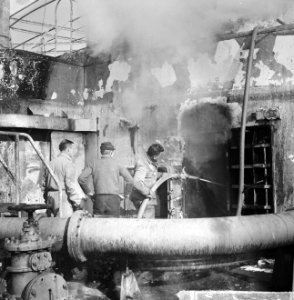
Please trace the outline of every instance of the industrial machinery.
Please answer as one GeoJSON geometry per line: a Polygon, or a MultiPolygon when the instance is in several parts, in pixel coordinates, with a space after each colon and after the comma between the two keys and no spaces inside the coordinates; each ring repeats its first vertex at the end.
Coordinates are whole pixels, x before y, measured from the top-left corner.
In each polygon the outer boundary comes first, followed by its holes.
{"type": "MultiPolygon", "coordinates": [[[[44,224],[43,219],[37,220],[33,217],[36,210],[46,209],[50,208],[44,204],[39,204],[33,205],[22,204],[9,207],[9,209],[19,212],[24,211],[28,216],[26,220],[19,218],[2,218],[0,219],[10,222],[3,227],[10,231],[13,227],[12,223],[17,226],[22,222],[22,228],[4,240],[4,248],[10,255],[10,263],[6,268],[4,273],[6,273],[5,279],[0,279],[0,299],[18,300],[54,300],[97,299],[109,299],[96,289],[88,288],[76,282],[68,282],[60,275],[53,270],[54,263],[51,254],[52,247],[62,241],[63,237],[58,233],[54,235],[54,230],[58,228],[64,230],[67,222],[66,219],[52,218],[44,218],[44,220],[49,220],[57,223],[57,227],[50,223],[44,224]]],[[[78,245],[80,241],[79,236],[79,228],[84,219],[88,214],[82,210],[74,214],[68,233],[70,233],[68,239],[72,241],[71,246],[71,253],[74,258],[74,248],[79,249],[78,245]]]]}
{"type": "MultiPolygon", "coordinates": [[[[15,210],[26,210],[29,215],[27,220],[20,218],[0,218],[0,240],[5,239],[5,247],[11,254],[11,264],[7,269],[11,278],[7,280],[7,294],[13,295],[15,299],[67,299],[87,299],[87,297],[79,298],[72,298],[69,283],[53,271],[50,249],[54,251],[59,251],[63,248],[67,248],[70,257],[77,262],[92,262],[92,258],[107,253],[119,253],[119,255],[158,256],[166,257],[181,256],[188,256],[193,257],[227,255],[264,250],[293,245],[294,241],[294,216],[292,211],[277,214],[257,215],[237,217],[204,218],[194,219],[176,219],[92,218],[84,211],[76,211],[69,219],[55,218],[42,218],[38,221],[33,218],[32,211],[45,207],[37,205],[32,207],[27,205],[15,206],[15,210]]],[[[97,297],[93,299],[108,299],[107,298],[97,297]]],[[[4,281],[1,286],[5,286],[4,281]]]]}
{"type": "Polygon", "coordinates": [[[7,288],[8,295],[12,295],[16,298],[27,300],[32,299],[67,299],[68,295],[68,290],[66,282],[63,277],[53,272],[52,267],[51,247],[56,240],[54,236],[50,235],[44,239],[41,236],[38,221],[33,216],[34,211],[40,209],[48,209],[47,205],[42,204],[36,205],[31,205],[21,204],[9,208],[16,211],[23,211],[28,214],[28,218],[23,224],[21,235],[5,239],[4,247],[11,255],[11,262],[7,269],[9,276],[7,288]]]}

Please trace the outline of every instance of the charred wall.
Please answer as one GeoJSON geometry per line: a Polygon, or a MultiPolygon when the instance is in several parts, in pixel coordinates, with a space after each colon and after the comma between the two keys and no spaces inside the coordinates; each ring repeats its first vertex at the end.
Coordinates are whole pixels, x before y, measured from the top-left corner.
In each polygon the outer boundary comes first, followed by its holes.
{"type": "MultiPolygon", "coordinates": [[[[158,53],[144,57],[137,56],[126,49],[117,49],[116,53],[93,57],[86,51],[64,56],[57,59],[20,51],[2,52],[1,80],[0,84],[2,99],[0,106],[2,113],[13,113],[28,114],[28,107],[34,114],[47,115],[76,119],[87,118],[99,120],[99,136],[87,139],[85,150],[89,153],[89,160],[98,156],[99,143],[110,139],[117,147],[117,156],[126,166],[133,166],[136,153],[148,147],[151,142],[160,141],[166,148],[162,163],[175,167],[181,167],[185,147],[184,165],[194,174],[227,184],[226,141],[220,139],[219,129],[228,139],[230,126],[239,126],[241,107],[246,71],[246,58],[248,54],[248,38],[217,42],[215,53],[199,53],[190,59],[176,59],[170,52],[158,53]],[[215,104],[219,96],[224,96],[224,102],[234,103],[236,109],[230,111],[232,119],[223,107],[215,104]],[[199,111],[191,106],[191,112],[185,110],[186,105],[185,100],[190,104],[197,101],[202,103],[199,111]],[[228,126],[224,128],[220,125],[217,116],[222,116],[228,126]],[[196,142],[186,131],[189,127],[194,132],[196,142]],[[182,132],[178,129],[180,111],[185,111],[180,118],[182,132]],[[189,158],[201,164],[192,167],[189,158]],[[93,148],[86,145],[93,140],[93,148]],[[8,61],[3,63],[5,54],[8,61]],[[187,152],[192,151],[187,157],[187,152]]],[[[276,178],[276,194],[278,205],[282,210],[285,204],[288,208],[293,204],[292,171],[293,167],[292,156],[292,124],[293,78],[294,66],[292,60],[293,36],[278,36],[271,34],[259,39],[255,50],[248,115],[248,125],[257,121],[250,115],[261,107],[280,106],[281,121],[276,127],[275,149],[278,174],[276,178]]],[[[225,211],[228,199],[226,189],[211,187],[212,191],[204,191],[209,185],[192,187],[190,194],[202,199],[203,215],[211,215],[211,209],[206,208],[204,198],[220,199],[221,207],[216,214],[225,211]],[[197,194],[201,188],[201,197],[197,194]]],[[[192,209],[199,213],[196,202],[192,209]]]]}
{"type": "Polygon", "coordinates": [[[232,124],[231,110],[227,104],[221,101],[199,102],[195,101],[184,107],[180,115],[180,130],[185,142],[183,164],[186,173],[201,178],[200,180],[196,180],[190,179],[186,181],[184,194],[185,200],[185,215],[188,217],[222,216],[228,213],[227,208],[229,192],[229,176],[227,166],[227,143],[230,136],[230,132],[232,124]],[[213,116],[213,121],[210,117],[213,116]]]}

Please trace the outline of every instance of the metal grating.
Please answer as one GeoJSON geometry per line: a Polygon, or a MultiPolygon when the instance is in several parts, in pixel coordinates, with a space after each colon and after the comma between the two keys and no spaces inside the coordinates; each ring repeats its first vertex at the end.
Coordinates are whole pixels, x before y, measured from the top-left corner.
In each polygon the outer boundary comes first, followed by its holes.
{"type": "MultiPolygon", "coordinates": [[[[242,215],[261,213],[269,213],[274,212],[273,193],[272,162],[272,131],[271,126],[263,125],[265,126],[258,126],[246,127],[245,142],[245,155],[244,196],[244,204],[242,210],[242,215]]],[[[240,129],[237,128],[232,130],[232,136],[229,151],[230,170],[231,178],[231,209],[235,210],[237,206],[239,179],[239,151],[240,129]]]]}
{"type": "Polygon", "coordinates": [[[39,1],[34,1],[14,13],[10,14],[10,48],[15,49],[26,50],[32,52],[53,56],[59,56],[66,52],[70,52],[70,53],[86,48],[86,39],[83,31],[83,27],[79,13],[79,9],[76,1],[72,0],[37,0],[39,1]]]}

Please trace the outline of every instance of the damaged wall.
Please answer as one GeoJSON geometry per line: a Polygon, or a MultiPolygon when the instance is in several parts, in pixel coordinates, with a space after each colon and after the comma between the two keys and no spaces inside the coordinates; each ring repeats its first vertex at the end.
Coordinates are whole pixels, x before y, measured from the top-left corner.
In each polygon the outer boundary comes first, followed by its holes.
{"type": "MultiPolygon", "coordinates": [[[[164,145],[166,150],[162,158],[162,163],[175,167],[181,166],[183,158],[183,147],[186,142],[186,150],[192,142],[180,133],[178,119],[180,110],[184,107],[184,102],[202,101],[213,108],[213,106],[208,99],[217,99],[221,95],[230,103],[235,103],[228,116],[228,128],[239,125],[242,96],[245,80],[246,61],[250,38],[241,38],[222,41],[214,43],[209,52],[197,52],[191,57],[179,57],[172,51],[163,52],[154,50],[153,55],[142,56],[140,52],[136,53],[123,43],[109,54],[102,54],[97,57],[86,51],[77,53],[73,56],[64,56],[59,60],[49,64],[50,76],[46,82],[45,97],[51,101],[39,102],[35,100],[19,101],[20,95],[1,103],[2,112],[28,113],[26,109],[30,105],[36,114],[52,113],[56,116],[76,118],[88,118],[99,119],[99,139],[95,142],[98,147],[101,142],[111,139],[117,148],[117,157],[127,166],[133,166],[136,153],[148,147],[151,142],[158,141],[164,145]]],[[[287,183],[278,199],[279,207],[287,202],[290,207],[293,201],[292,174],[292,143],[286,138],[293,135],[292,129],[293,67],[292,49],[294,44],[294,36],[279,36],[269,34],[259,39],[256,45],[251,83],[253,87],[253,93],[250,99],[248,121],[254,122],[250,114],[260,107],[280,106],[281,115],[280,142],[284,147],[285,157],[277,157],[283,178],[277,179],[280,187],[283,180],[287,183]]],[[[216,129],[219,125],[214,113],[207,115],[208,124],[200,118],[189,125],[191,131],[197,135],[204,124],[208,125],[195,147],[201,149],[217,161],[224,162],[226,153],[224,143],[219,144],[221,151],[216,153],[216,144],[210,143],[206,136],[214,140],[219,135],[208,131],[209,126],[216,129]]],[[[226,163],[215,170],[206,168],[203,177],[222,181],[226,176],[226,163]]],[[[91,160],[98,155],[92,148],[91,153],[91,160]]],[[[190,172],[197,174],[197,168],[190,172]]],[[[246,24],[240,31],[251,25],[246,24]]],[[[212,195],[219,193],[212,190],[212,195]]],[[[276,148],[281,149],[277,143],[276,148]]],[[[2,85],[6,83],[2,80],[2,85]]]]}

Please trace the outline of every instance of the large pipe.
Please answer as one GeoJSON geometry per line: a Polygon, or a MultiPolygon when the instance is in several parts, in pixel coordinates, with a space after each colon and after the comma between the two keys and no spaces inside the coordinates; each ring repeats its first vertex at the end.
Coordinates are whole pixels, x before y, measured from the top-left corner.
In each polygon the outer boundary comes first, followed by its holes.
{"type": "Polygon", "coordinates": [[[4,49],[9,47],[9,25],[10,5],[10,0],[1,0],[0,3],[0,49],[4,49]]]}
{"type": "MultiPolygon", "coordinates": [[[[129,254],[174,256],[185,255],[218,255],[237,253],[250,252],[285,246],[294,244],[294,210],[279,214],[257,215],[238,217],[203,218],[195,219],[143,219],[85,218],[82,211],[76,211],[71,218],[67,229],[67,219],[51,218],[44,218],[40,220],[40,229],[44,236],[55,235],[59,241],[58,250],[67,243],[67,247],[71,256],[78,261],[84,261],[94,254],[113,252],[129,254]]],[[[21,232],[22,220],[15,218],[0,218],[0,238],[16,236],[21,232]]]]}
{"type": "Polygon", "coordinates": [[[207,218],[199,219],[89,219],[85,220],[80,230],[81,250],[86,256],[92,253],[103,252],[120,252],[133,254],[160,255],[204,255],[238,253],[265,249],[292,244],[294,243],[294,214],[286,213],[278,215],[264,215],[240,217],[207,218]]]}
{"type": "Polygon", "coordinates": [[[119,219],[81,218],[77,212],[70,220],[67,238],[67,244],[70,255],[77,260],[84,261],[93,253],[114,252],[130,254],[175,256],[180,255],[206,255],[240,253],[273,248],[294,244],[294,212],[285,212],[287,213],[236,217],[203,218],[195,219],[119,219]]]}

